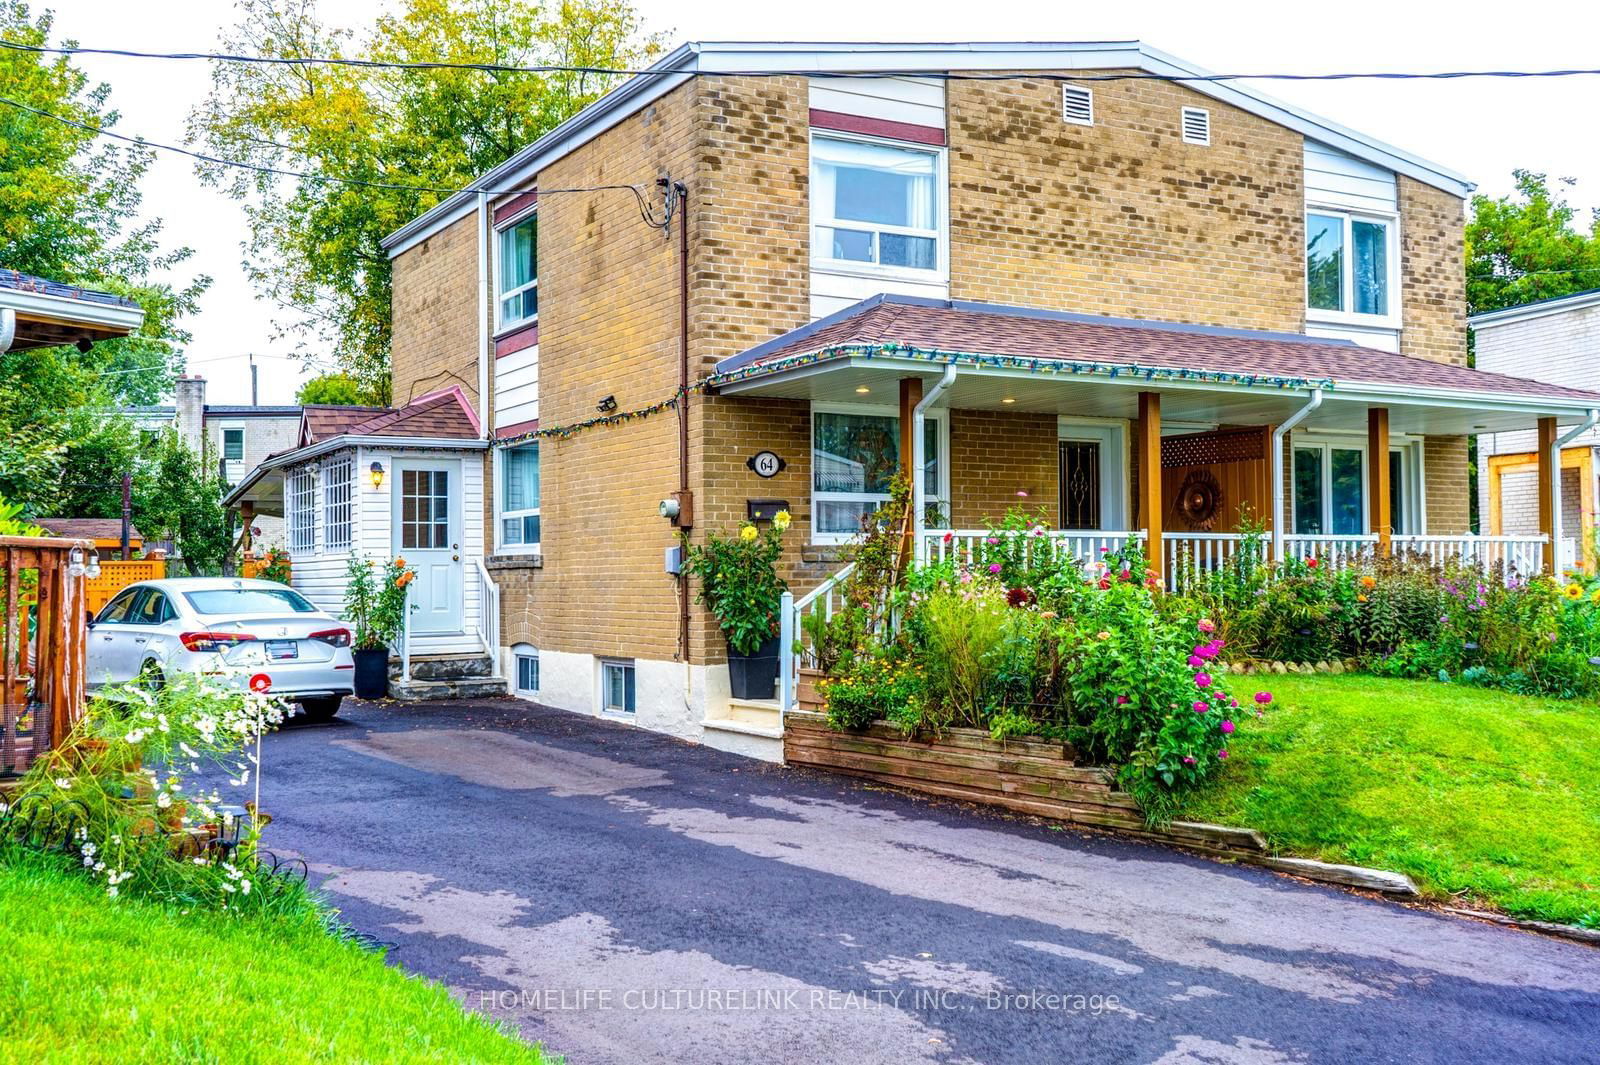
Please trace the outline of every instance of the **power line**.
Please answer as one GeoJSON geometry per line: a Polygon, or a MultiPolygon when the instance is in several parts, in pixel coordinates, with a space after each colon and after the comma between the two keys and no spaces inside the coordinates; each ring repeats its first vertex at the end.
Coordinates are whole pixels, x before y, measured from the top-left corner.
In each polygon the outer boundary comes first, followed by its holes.
{"type": "Polygon", "coordinates": [[[380,60],[333,56],[329,57],[266,56],[207,52],[154,52],[125,49],[31,45],[0,40],[0,47],[21,51],[64,56],[85,55],[179,61],[201,61],[301,67],[318,66],[376,69],[470,71],[487,73],[568,74],[631,77],[725,76],[730,77],[770,77],[815,76],[858,78],[913,76],[954,81],[1037,80],[1092,81],[1150,80],[1186,83],[1239,81],[1450,80],[1485,78],[1537,79],[1600,75],[1600,68],[1562,68],[1542,70],[1498,70],[1332,72],[1322,73],[1265,72],[1209,74],[1170,74],[1148,71],[1135,71],[1087,74],[1048,72],[1026,73],[897,71],[743,70],[714,71],[545,64],[529,65],[435,61],[380,60]]]}

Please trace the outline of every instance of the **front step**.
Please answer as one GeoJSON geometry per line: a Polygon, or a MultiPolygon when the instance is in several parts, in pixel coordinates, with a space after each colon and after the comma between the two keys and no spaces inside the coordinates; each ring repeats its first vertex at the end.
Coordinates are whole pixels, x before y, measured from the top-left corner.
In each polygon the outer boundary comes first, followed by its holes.
{"type": "Polygon", "coordinates": [[[395,700],[411,702],[441,700],[501,697],[506,696],[509,690],[507,681],[503,678],[477,677],[443,680],[422,679],[414,676],[409,682],[391,678],[390,687],[390,697],[395,700]]]}
{"type": "Polygon", "coordinates": [[[731,699],[724,708],[712,708],[704,722],[704,727],[709,729],[782,740],[782,720],[776,700],[751,700],[731,699]]]}
{"type": "MultiPolygon", "coordinates": [[[[493,661],[487,654],[468,654],[414,656],[410,662],[410,673],[413,680],[434,681],[454,681],[472,679],[489,678],[493,672],[493,661]]],[[[398,680],[401,674],[401,664],[398,657],[390,657],[388,669],[391,682],[398,680]]]]}

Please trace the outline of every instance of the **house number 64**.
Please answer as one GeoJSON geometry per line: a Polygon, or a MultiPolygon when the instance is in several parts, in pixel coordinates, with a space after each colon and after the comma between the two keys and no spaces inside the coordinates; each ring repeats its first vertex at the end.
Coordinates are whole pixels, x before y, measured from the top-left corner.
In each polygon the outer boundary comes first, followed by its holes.
{"type": "Polygon", "coordinates": [[[771,478],[786,468],[786,461],[775,453],[768,450],[763,450],[750,457],[747,461],[747,466],[761,478],[771,478]]]}

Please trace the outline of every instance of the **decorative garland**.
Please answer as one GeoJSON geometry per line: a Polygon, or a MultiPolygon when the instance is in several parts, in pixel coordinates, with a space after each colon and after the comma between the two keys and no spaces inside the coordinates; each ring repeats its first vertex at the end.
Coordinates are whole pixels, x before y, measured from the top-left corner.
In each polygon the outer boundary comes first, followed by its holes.
{"type": "Polygon", "coordinates": [[[598,416],[579,422],[539,428],[495,441],[495,447],[511,447],[531,440],[545,438],[566,439],[588,429],[620,424],[648,417],[677,407],[680,395],[703,392],[710,384],[710,379],[704,379],[677,391],[669,398],[641,408],[598,416]]]}

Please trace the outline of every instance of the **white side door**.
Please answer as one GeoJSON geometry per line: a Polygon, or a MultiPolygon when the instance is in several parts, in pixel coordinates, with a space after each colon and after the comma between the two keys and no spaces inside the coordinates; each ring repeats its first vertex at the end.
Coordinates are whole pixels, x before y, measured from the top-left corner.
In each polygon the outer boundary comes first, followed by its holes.
{"type": "Polygon", "coordinates": [[[462,496],[462,472],[459,460],[395,460],[396,481],[392,522],[393,550],[418,574],[411,586],[411,631],[415,634],[463,633],[462,496]]]}

